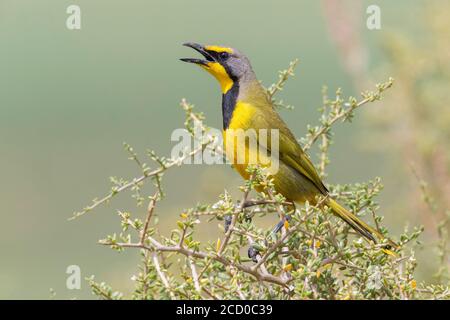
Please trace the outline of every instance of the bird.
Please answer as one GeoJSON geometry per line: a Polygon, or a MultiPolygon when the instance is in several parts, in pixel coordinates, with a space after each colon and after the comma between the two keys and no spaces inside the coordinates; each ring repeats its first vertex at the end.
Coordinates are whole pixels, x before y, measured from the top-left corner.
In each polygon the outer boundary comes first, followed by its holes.
{"type": "MultiPolygon", "coordinates": [[[[212,45],[202,45],[197,43],[189,42],[182,45],[194,49],[202,55],[202,59],[194,58],[180,58],[181,61],[198,65],[216,78],[219,83],[222,94],[222,117],[224,145],[232,139],[227,137],[232,130],[262,130],[278,130],[278,167],[271,177],[275,191],[285,197],[287,201],[303,204],[307,201],[312,204],[317,204],[317,200],[321,195],[323,200],[321,207],[330,207],[332,213],[343,220],[358,233],[370,242],[376,243],[384,241],[384,236],[359,218],[331,197],[329,191],[323,182],[309,157],[304,151],[291,131],[276,110],[266,90],[258,80],[248,58],[238,50],[228,46],[212,45]]],[[[236,152],[241,151],[246,154],[257,152],[247,143],[242,143],[235,146],[231,152],[225,147],[227,157],[232,158],[232,165],[244,179],[249,179],[250,175],[247,169],[249,163],[244,161],[242,163],[237,161],[236,152]]],[[[271,143],[262,143],[257,135],[258,148],[266,148],[269,155],[271,151],[271,143]]],[[[393,241],[388,239],[387,247],[398,247],[393,241]]]]}

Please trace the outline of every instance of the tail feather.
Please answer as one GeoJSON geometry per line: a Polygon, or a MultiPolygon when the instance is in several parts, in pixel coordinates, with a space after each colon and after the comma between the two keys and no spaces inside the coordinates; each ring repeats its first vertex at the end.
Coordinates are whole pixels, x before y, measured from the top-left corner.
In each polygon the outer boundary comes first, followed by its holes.
{"type": "MultiPolygon", "coordinates": [[[[332,210],[333,214],[337,216],[343,220],[348,224],[356,231],[367,239],[376,243],[379,241],[383,241],[384,237],[380,232],[371,227],[352,213],[346,209],[333,199],[329,198],[326,203],[332,210]]],[[[389,240],[390,246],[397,247],[395,243],[389,240]]]]}

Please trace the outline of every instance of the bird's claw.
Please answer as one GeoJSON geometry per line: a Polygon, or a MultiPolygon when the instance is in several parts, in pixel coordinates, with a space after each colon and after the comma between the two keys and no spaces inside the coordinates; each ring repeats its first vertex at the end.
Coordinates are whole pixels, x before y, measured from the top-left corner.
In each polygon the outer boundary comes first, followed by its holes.
{"type": "Polygon", "coordinates": [[[255,247],[251,246],[250,246],[248,250],[248,257],[253,260],[252,261],[256,263],[258,262],[257,257],[257,256],[259,253],[259,252],[255,247]]]}

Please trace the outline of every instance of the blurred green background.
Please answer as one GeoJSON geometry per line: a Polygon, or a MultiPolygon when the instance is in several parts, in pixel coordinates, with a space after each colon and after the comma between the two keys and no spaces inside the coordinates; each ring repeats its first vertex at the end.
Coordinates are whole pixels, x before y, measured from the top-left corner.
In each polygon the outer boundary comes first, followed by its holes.
{"type": "MultiPolygon", "coordinates": [[[[295,75],[280,95],[285,101],[296,106],[295,111],[283,111],[283,116],[298,138],[305,133],[306,125],[317,123],[317,108],[321,104],[321,86],[327,84],[331,90],[342,87],[346,95],[357,95],[358,91],[343,64],[324,18],[324,1],[213,1],[77,0],[0,0],[0,174],[1,231],[0,236],[0,298],[50,298],[50,287],[55,290],[57,298],[93,298],[84,280],[81,290],[66,290],[66,267],[73,264],[81,266],[82,278],[95,274],[96,278],[127,292],[138,261],[138,253],[131,251],[119,254],[97,244],[97,240],[120,229],[116,209],[130,210],[139,216],[144,214],[144,208],[135,208],[135,202],[124,194],[105,207],[74,221],[67,221],[73,212],[88,204],[92,198],[103,195],[109,188],[109,175],[132,177],[139,173],[123,151],[122,142],[127,141],[142,155],[147,147],[154,149],[160,154],[168,156],[173,145],[169,140],[172,130],[183,126],[184,114],[178,104],[184,96],[206,115],[209,125],[221,128],[220,92],[216,81],[199,69],[179,61],[179,57],[192,57],[194,52],[180,45],[187,41],[211,44],[225,44],[238,48],[249,56],[259,78],[267,86],[277,79],[277,70],[284,69],[293,58],[301,59],[295,75]],[[71,3],[81,6],[82,29],[74,31],[66,29],[66,9],[71,3]]],[[[353,124],[336,125],[336,140],[332,148],[328,182],[350,183],[366,181],[376,176],[383,177],[385,189],[379,201],[385,209],[396,195],[400,183],[392,173],[392,164],[398,154],[366,149],[360,138],[366,125],[363,115],[368,111],[362,108],[353,124]]],[[[171,226],[182,209],[203,202],[213,201],[225,188],[232,189],[242,181],[228,166],[196,166],[174,169],[164,177],[168,196],[157,209],[163,230],[171,226]]],[[[387,59],[380,50],[380,40],[388,30],[397,29],[413,34],[423,1],[361,1],[346,13],[360,18],[363,44],[368,48],[368,69],[375,69],[387,59]],[[365,26],[366,6],[377,3],[382,9],[382,30],[369,31],[365,26]]],[[[385,210],[386,224],[393,234],[399,233],[407,221],[411,226],[421,223],[413,216],[397,217],[394,211],[385,210]]],[[[377,73],[373,81],[385,81],[390,76],[396,77],[388,67],[377,73]]],[[[218,237],[219,228],[208,228],[204,237],[218,237]]],[[[367,108],[385,108],[383,101],[367,108]]],[[[425,265],[422,277],[427,278],[425,265]]]]}

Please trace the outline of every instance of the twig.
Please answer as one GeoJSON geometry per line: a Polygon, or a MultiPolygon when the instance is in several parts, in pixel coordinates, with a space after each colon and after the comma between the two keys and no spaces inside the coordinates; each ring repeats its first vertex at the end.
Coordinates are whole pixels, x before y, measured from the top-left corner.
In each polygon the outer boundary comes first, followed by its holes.
{"type": "Polygon", "coordinates": [[[273,84],[267,89],[267,93],[270,99],[272,99],[276,93],[282,90],[285,84],[289,77],[294,75],[294,70],[300,60],[296,59],[291,62],[290,63],[288,69],[279,72],[279,77],[277,82],[273,84]]]}
{"type": "Polygon", "coordinates": [[[163,284],[166,288],[168,291],[170,295],[172,300],[176,299],[176,298],[165,275],[162,271],[160,266],[156,251],[153,255],[153,262],[155,266],[157,273],[161,280],[163,284]]]}
{"type": "Polygon", "coordinates": [[[151,243],[152,246],[143,245],[138,243],[112,243],[105,241],[100,242],[100,244],[109,246],[114,245],[120,247],[142,248],[154,252],[154,251],[161,252],[176,252],[183,255],[200,259],[211,259],[216,261],[226,266],[231,266],[236,268],[241,271],[249,274],[253,276],[260,281],[265,281],[283,286],[283,287],[287,285],[287,281],[283,280],[278,277],[268,274],[264,274],[253,268],[242,264],[233,262],[222,256],[215,255],[206,253],[201,251],[196,251],[182,247],[176,246],[167,246],[163,245],[151,237],[148,237],[148,239],[151,243]]]}
{"type": "MultiPolygon", "coordinates": [[[[220,256],[221,256],[224,251],[230,240],[237,220],[237,216],[241,213],[244,208],[244,205],[248,197],[251,188],[247,188],[244,192],[243,198],[240,205],[239,209],[237,210],[233,213],[231,222],[228,230],[225,235],[224,239],[217,253],[219,257],[220,256]]],[[[252,177],[251,176],[250,181],[254,178],[252,177]]]]}
{"type": "Polygon", "coordinates": [[[307,143],[303,147],[304,151],[307,151],[316,141],[320,137],[328,132],[333,124],[340,120],[348,118],[352,114],[354,110],[370,102],[377,100],[379,100],[383,91],[389,88],[393,85],[393,80],[391,77],[388,82],[382,84],[377,87],[377,91],[374,93],[364,93],[365,98],[359,102],[351,103],[347,109],[341,109],[339,113],[338,111],[335,116],[327,121],[326,125],[321,125],[319,129],[309,138],[307,143]]]}
{"type": "Polygon", "coordinates": [[[144,244],[148,229],[150,221],[152,217],[156,202],[157,196],[158,196],[158,192],[156,192],[153,197],[151,197],[147,210],[147,216],[145,221],[144,226],[141,232],[140,243],[143,244],[144,244]]]}
{"type": "Polygon", "coordinates": [[[201,289],[199,282],[199,280],[196,268],[194,263],[191,258],[188,258],[189,263],[191,270],[194,283],[195,288],[198,293],[200,294],[202,290],[201,289]]]}
{"type": "Polygon", "coordinates": [[[159,175],[171,167],[181,165],[184,160],[191,157],[197,153],[203,150],[203,146],[200,146],[188,153],[176,159],[169,160],[167,164],[136,178],[120,187],[115,189],[101,199],[95,202],[91,205],[83,209],[83,211],[74,213],[68,220],[72,220],[77,218],[91,211],[100,205],[107,202],[117,194],[130,188],[137,184],[138,184],[150,177],[153,177],[159,175]]]}

